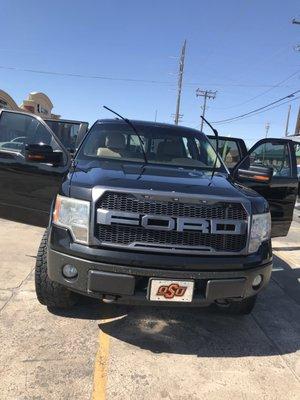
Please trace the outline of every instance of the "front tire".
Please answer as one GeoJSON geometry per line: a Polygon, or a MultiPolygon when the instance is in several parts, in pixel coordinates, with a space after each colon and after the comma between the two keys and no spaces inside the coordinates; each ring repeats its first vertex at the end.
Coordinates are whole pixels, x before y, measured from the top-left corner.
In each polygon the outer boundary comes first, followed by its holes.
{"type": "Polygon", "coordinates": [[[39,302],[43,305],[45,305],[50,308],[59,308],[68,309],[75,305],[77,301],[77,295],[58,283],[50,280],[48,276],[47,269],[47,250],[48,230],[46,230],[41,241],[38,251],[36,259],[35,274],[35,283],[36,295],[39,302]]]}

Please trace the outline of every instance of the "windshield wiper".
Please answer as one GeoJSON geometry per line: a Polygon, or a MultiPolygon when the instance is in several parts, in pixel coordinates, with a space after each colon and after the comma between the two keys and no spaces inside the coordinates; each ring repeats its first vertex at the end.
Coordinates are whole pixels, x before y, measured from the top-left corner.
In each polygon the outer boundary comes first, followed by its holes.
{"type": "Polygon", "coordinates": [[[213,170],[211,176],[209,184],[210,185],[214,176],[216,169],[216,167],[218,159],[219,144],[218,135],[219,137],[217,129],[213,128],[213,126],[206,120],[204,116],[201,115],[202,120],[210,127],[214,134],[216,138],[216,147],[215,152],[216,150],[216,156],[215,161],[213,166],[213,170]]]}
{"type": "Polygon", "coordinates": [[[143,155],[145,163],[146,165],[148,162],[147,157],[143,145],[144,147],[144,142],[142,139],[133,123],[128,119],[124,117],[115,111],[104,105],[102,107],[109,111],[121,118],[124,121],[131,127],[137,136],[139,140],[143,155]]]}

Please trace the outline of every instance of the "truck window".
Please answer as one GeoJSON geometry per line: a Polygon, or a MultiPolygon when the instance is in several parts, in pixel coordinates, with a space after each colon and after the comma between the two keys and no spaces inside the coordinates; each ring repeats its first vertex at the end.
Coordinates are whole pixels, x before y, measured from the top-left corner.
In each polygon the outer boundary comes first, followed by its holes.
{"type": "MultiPolygon", "coordinates": [[[[137,135],[128,135],[128,139],[129,141],[128,146],[131,154],[136,154],[139,156],[137,157],[142,157],[143,155],[139,138],[138,139],[137,135]]],[[[144,151],[146,151],[145,146],[145,138],[141,136],[142,141],[144,142],[143,147],[144,147],[144,151]]]]}
{"type": "Polygon", "coordinates": [[[65,147],[66,149],[70,150],[74,150],[76,146],[76,143],[79,132],[80,127],[80,123],[76,123],[68,122],[57,120],[45,120],[47,124],[59,139],[65,147]]]}
{"type": "Polygon", "coordinates": [[[291,169],[289,152],[288,148],[286,144],[275,144],[268,142],[265,143],[263,143],[257,147],[255,149],[250,155],[250,166],[256,166],[269,167],[273,168],[273,176],[282,177],[291,177],[291,169]]]}
{"type": "MultiPolygon", "coordinates": [[[[228,168],[232,168],[240,161],[241,157],[237,142],[234,140],[226,140],[220,139],[218,140],[219,148],[219,153],[224,161],[226,165],[228,168]]],[[[210,141],[214,147],[215,149],[216,145],[216,139],[210,138],[210,141]]]]}
{"type": "Polygon", "coordinates": [[[6,112],[2,112],[0,122],[0,150],[3,151],[16,153],[24,155],[25,149],[25,145],[28,144],[44,143],[52,146],[53,150],[60,150],[60,147],[49,131],[38,119],[33,116],[19,113],[6,112]]]}

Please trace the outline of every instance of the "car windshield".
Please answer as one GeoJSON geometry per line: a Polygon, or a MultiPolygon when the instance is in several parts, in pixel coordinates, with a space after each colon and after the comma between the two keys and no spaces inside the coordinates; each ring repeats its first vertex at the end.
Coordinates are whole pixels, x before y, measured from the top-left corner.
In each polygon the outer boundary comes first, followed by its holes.
{"type": "MultiPolygon", "coordinates": [[[[78,161],[88,161],[105,159],[122,161],[141,162],[145,162],[144,153],[148,163],[181,167],[212,170],[217,157],[215,151],[207,139],[205,135],[195,130],[175,127],[166,125],[150,124],[134,124],[143,142],[143,145],[131,127],[124,123],[109,123],[97,122],[91,129],[84,141],[76,157],[78,161]]],[[[225,172],[226,170],[218,157],[216,164],[216,169],[225,172]]]]}

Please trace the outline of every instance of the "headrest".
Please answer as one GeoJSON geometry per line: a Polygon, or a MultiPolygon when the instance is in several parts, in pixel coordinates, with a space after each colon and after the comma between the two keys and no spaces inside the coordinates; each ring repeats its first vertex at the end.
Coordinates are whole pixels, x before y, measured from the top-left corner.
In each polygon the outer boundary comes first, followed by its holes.
{"type": "Polygon", "coordinates": [[[122,150],[126,147],[126,143],[125,136],[122,134],[118,132],[113,132],[115,133],[109,133],[106,137],[105,143],[105,147],[110,148],[108,149],[122,150]]]}

